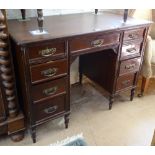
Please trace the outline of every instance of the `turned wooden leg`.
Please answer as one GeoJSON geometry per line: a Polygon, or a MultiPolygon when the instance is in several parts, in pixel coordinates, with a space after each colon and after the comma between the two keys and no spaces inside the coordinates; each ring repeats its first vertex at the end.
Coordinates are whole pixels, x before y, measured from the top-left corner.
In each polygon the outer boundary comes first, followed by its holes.
{"type": "Polygon", "coordinates": [[[135,92],[135,88],[133,89],[131,89],[130,101],[133,101],[134,96],[135,92]]]}
{"type": "Polygon", "coordinates": [[[114,101],[114,96],[112,94],[109,99],[109,110],[111,110],[112,109],[112,105],[114,101]]]}
{"type": "Polygon", "coordinates": [[[33,143],[36,143],[36,127],[32,127],[30,130],[30,132],[33,143]]]}
{"type": "Polygon", "coordinates": [[[79,56],[79,83],[82,84],[82,82],[83,76],[82,71],[81,58],[79,56]]]}
{"type": "Polygon", "coordinates": [[[21,141],[24,137],[24,131],[20,131],[22,132],[18,132],[14,134],[11,134],[10,137],[12,141],[17,142],[21,141]]]}
{"type": "Polygon", "coordinates": [[[82,84],[82,81],[83,77],[82,72],[79,72],[79,84],[82,84]]]}
{"type": "Polygon", "coordinates": [[[65,128],[67,129],[68,128],[69,120],[69,114],[68,114],[64,116],[65,122],[65,128]]]}
{"type": "Polygon", "coordinates": [[[147,90],[150,78],[148,78],[142,77],[141,91],[139,95],[138,96],[140,97],[144,95],[144,94],[147,90]]]}

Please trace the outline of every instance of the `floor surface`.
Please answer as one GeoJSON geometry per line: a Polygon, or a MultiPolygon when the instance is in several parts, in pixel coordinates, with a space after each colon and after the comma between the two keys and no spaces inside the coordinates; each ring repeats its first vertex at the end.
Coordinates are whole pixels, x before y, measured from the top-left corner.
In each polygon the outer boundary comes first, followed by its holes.
{"type": "Polygon", "coordinates": [[[93,145],[98,146],[102,145],[107,146],[114,146],[112,145],[121,146],[125,146],[129,145],[132,146],[136,145],[145,146],[150,146],[155,127],[155,80],[151,80],[148,92],[144,97],[138,98],[136,95],[133,101],[129,101],[129,93],[123,93],[115,97],[115,101],[113,105],[112,110],[108,110],[108,100],[102,95],[104,94],[103,90],[86,79],[83,86],[72,86],[71,105],[71,111],[69,128],[65,130],[63,117],[58,119],[47,123],[38,127],[37,130],[37,143],[33,144],[29,132],[26,132],[24,140],[16,143],[12,142],[8,136],[0,137],[0,145],[4,146],[13,145],[11,146],[20,145],[30,145],[42,145],[46,146],[56,142],[64,139],[68,137],[82,133],[88,145],[93,145]]]}

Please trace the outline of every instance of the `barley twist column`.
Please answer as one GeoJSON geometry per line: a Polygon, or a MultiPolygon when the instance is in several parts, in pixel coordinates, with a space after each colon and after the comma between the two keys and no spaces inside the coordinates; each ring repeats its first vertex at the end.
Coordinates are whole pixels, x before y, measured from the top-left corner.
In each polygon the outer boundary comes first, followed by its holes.
{"type": "Polygon", "coordinates": [[[0,75],[2,80],[2,84],[4,88],[4,93],[5,93],[8,110],[9,117],[14,118],[18,113],[16,102],[15,84],[14,81],[12,68],[11,64],[11,60],[9,50],[9,41],[7,27],[6,19],[6,15],[5,10],[2,10],[1,8],[0,13],[0,75]]]}

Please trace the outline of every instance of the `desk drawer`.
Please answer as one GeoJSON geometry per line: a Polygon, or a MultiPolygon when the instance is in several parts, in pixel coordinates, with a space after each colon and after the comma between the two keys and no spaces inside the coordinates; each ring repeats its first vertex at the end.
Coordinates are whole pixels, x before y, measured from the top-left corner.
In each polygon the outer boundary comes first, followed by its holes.
{"type": "Polygon", "coordinates": [[[141,60],[141,58],[133,58],[135,59],[130,59],[125,61],[121,61],[120,68],[119,76],[120,75],[122,75],[127,73],[139,71],[140,64],[141,60]]]}
{"type": "Polygon", "coordinates": [[[48,99],[57,95],[62,94],[64,93],[65,95],[67,88],[67,78],[65,77],[66,78],[62,78],[48,82],[41,84],[35,85],[37,86],[32,86],[32,98],[34,102],[42,100],[48,99]]]}
{"type": "Polygon", "coordinates": [[[134,84],[134,80],[135,74],[133,73],[134,74],[129,74],[122,76],[120,76],[117,80],[116,91],[120,91],[119,90],[127,88],[133,85],[134,84]]]}
{"type": "Polygon", "coordinates": [[[43,58],[47,57],[45,58],[49,57],[53,58],[61,56],[65,56],[65,42],[63,41],[55,41],[53,42],[44,44],[42,43],[41,45],[37,46],[29,47],[28,56],[29,54],[29,59],[43,58]]]}
{"type": "Polygon", "coordinates": [[[93,48],[98,48],[104,46],[110,45],[111,44],[115,44],[119,42],[120,34],[118,33],[112,33],[114,34],[94,35],[86,37],[80,37],[76,39],[76,38],[70,41],[69,43],[70,47],[70,51],[72,52],[73,51],[85,50],[93,48]]]}
{"type": "Polygon", "coordinates": [[[43,81],[50,79],[52,79],[66,75],[67,75],[67,60],[63,59],[64,60],[51,61],[47,63],[36,65],[30,67],[31,81],[33,83],[35,83],[43,81]]]}
{"type": "Polygon", "coordinates": [[[128,30],[124,32],[124,40],[131,40],[138,39],[142,39],[144,35],[144,28],[139,28],[141,29],[128,30]]]}
{"type": "Polygon", "coordinates": [[[64,112],[65,111],[65,107],[66,97],[65,95],[61,95],[63,96],[56,97],[52,99],[47,100],[42,102],[36,103],[38,104],[33,104],[33,108],[35,121],[40,121],[56,115],[64,112]]]}
{"type": "Polygon", "coordinates": [[[128,43],[124,43],[122,47],[121,58],[121,59],[125,58],[129,58],[130,56],[130,58],[136,55],[136,56],[140,56],[141,54],[141,43],[135,43],[129,42],[131,43],[126,42],[128,43]]]}

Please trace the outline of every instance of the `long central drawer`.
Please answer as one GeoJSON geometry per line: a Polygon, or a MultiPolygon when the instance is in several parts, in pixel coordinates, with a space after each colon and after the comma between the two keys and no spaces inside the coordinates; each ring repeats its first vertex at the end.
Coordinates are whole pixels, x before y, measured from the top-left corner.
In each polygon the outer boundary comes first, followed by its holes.
{"type": "Polygon", "coordinates": [[[70,50],[73,54],[75,51],[86,50],[96,48],[98,48],[118,43],[120,38],[120,34],[118,33],[114,33],[112,34],[104,34],[104,35],[102,34],[98,35],[82,36],[69,41],[70,50]]]}

